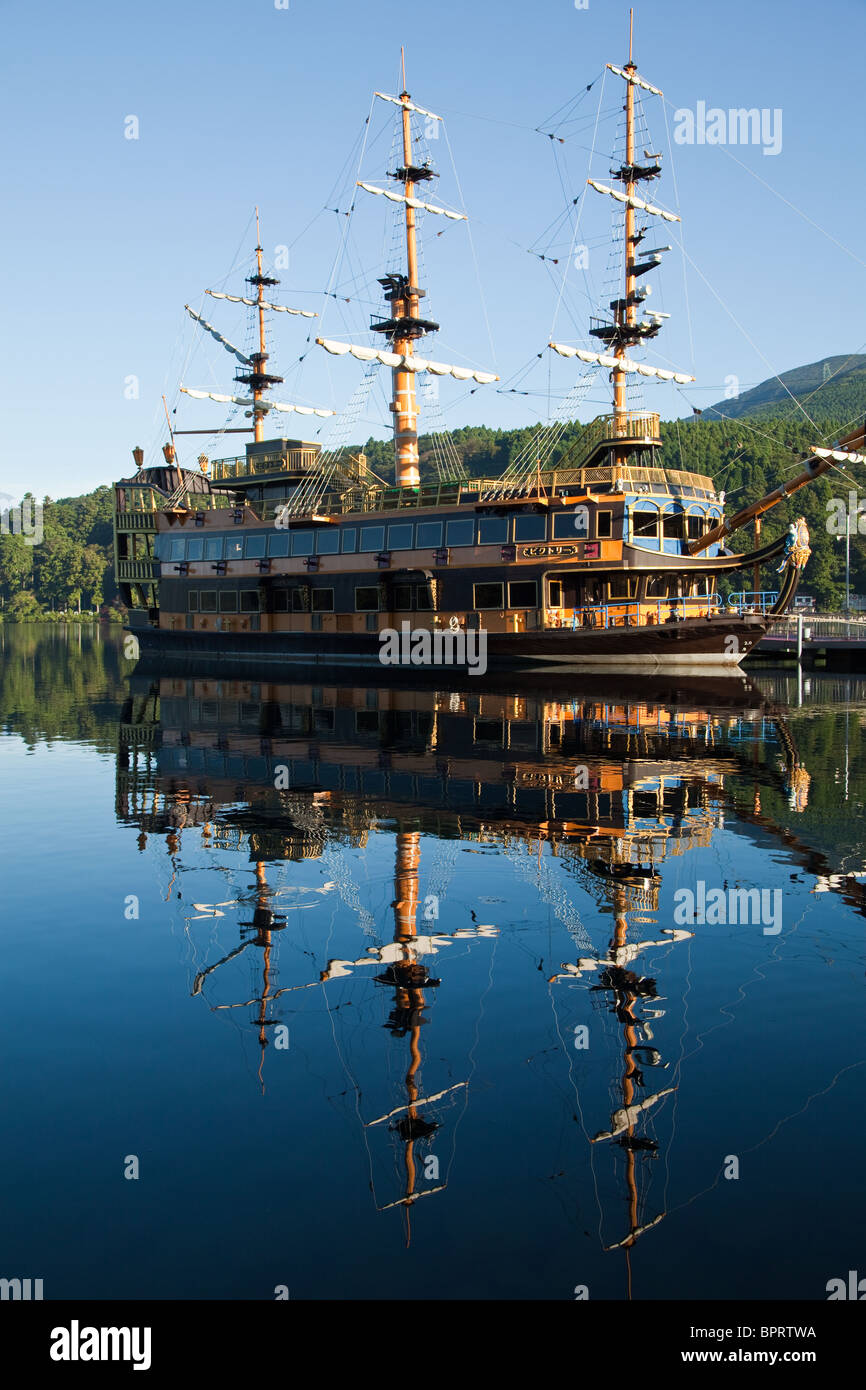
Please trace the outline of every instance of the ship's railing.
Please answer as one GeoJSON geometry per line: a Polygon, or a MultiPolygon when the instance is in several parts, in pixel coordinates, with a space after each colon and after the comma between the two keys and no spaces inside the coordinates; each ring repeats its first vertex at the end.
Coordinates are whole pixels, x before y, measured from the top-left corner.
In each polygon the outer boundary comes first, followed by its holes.
{"type": "MultiPolygon", "coordinates": [[[[658,469],[597,467],[591,468],[553,470],[541,473],[541,492],[536,479],[519,486],[498,478],[424,484],[417,487],[350,488],[340,493],[330,492],[320,496],[315,505],[316,515],[327,515],[457,506],[466,503],[548,500],[559,496],[563,489],[640,491],[646,489],[662,490],[672,484],[713,494],[712,479],[687,472],[658,469]]],[[[187,493],[169,498],[154,488],[126,488],[125,505],[116,512],[117,529],[154,529],[156,512],[167,509],[170,499],[174,508],[194,510],[228,510],[245,504],[262,520],[271,521],[286,508],[286,500],[248,503],[240,493],[187,493]],[[139,523],[130,519],[137,516],[150,517],[149,521],[139,523]]],[[[290,510],[288,519],[302,521],[308,513],[295,515],[290,510]]]]}
{"type": "Polygon", "coordinates": [[[117,560],[117,580],[122,581],[144,581],[151,582],[159,578],[159,563],[149,559],[121,559],[117,560]]]}
{"type": "Polygon", "coordinates": [[[587,458],[601,445],[607,443],[615,444],[623,441],[644,442],[648,444],[661,444],[659,414],[652,412],[625,412],[621,414],[611,414],[598,417],[589,424],[580,440],[581,458],[587,458]]]}
{"type": "Polygon", "coordinates": [[[779,591],[740,591],[730,594],[727,605],[741,614],[758,612],[763,615],[770,611],[779,598],[779,591]]]}
{"type": "Polygon", "coordinates": [[[548,618],[546,626],[558,626],[575,629],[580,627],[605,629],[621,626],[654,626],[721,611],[722,605],[718,597],[707,595],[653,600],[611,600],[605,603],[557,611],[557,619],[548,618]]]}
{"type": "Polygon", "coordinates": [[[293,473],[313,471],[317,467],[320,449],[307,448],[292,449],[285,453],[262,454],[249,457],[245,456],[236,456],[212,461],[210,465],[210,477],[217,482],[281,472],[289,472],[293,473]]]}

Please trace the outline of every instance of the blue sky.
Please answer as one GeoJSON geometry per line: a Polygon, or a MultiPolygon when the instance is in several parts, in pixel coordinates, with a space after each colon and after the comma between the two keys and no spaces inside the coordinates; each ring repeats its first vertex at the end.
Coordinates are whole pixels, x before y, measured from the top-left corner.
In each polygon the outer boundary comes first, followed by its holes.
{"type": "MultiPolygon", "coordinates": [[[[602,68],[626,61],[628,5],[594,0],[581,10],[570,0],[411,4],[254,0],[151,0],[145,5],[5,6],[2,86],[4,335],[1,492],[72,495],[127,472],[137,442],[151,454],[166,437],[160,395],[177,405],[177,385],[231,389],[234,361],[189,323],[182,306],[188,301],[243,348],[250,329],[239,306],[201,299],[205,286],[241,293],[254,241],[253,206],[260,205],[266,260],[288,245],[291,257],[275,299],[322,311],[356,178],[358,148],[374,90],[398,91],[400,44],[406,45],[409,89],[418,103],[444,115],[446,135],[428,143],[440,176],[429,196],[469,214],[470,225],[426,217],[423,267],[429,313],[442,324],[432,355],[500,373],[501,388],[442,383],[439,400],[449,427],[478,422],[507,428],[545,418],[574,380],[574,368],[544,350],[551,335],[586,347],[589,290],[604,292],[612,200],[587,192],[575,244],[588,246],[588,279],[570,256],[574,228],[563,214],[590,174],[605,182],[624,83],[602,68]],[[583,93],[576,120],[550,123],[583,93]],[[139,118],[139,139],[123,137],[129,115],[139,118]],[[538,126],[567,136],[562,146],[536,131],[538,126]],[[129,377],[138,378],[138,400],[125,397],[129,377]]],[[[636,403],[671,417],[720,398],[731,376],[744,388],[778,371],[833,354],[864,351],[865,262],[860,59],[866,37],[864,0],[827,0],[821,5],[752,0],[699,8],[688,0],[644,0],[636,6],[636,57],[640,72],[665,92],[665,103],[643,94],[652,148],[664,152],[664,175],[648,195],[683,216],[682,229],[662,226],[652,243],[674,245],[653,283],[652,307],[672,314],[646,360],[695,373],[697,388],[646,385],[636,403]],[[759,145],[668,144],[679,111],[703,101],[710,108],[782,111],[782,151],[766,156],[759,145]]],[[[308,330],[362,342],[392,241],[392,206],[359,192],[334,292],[319,323],[280,316],[274,322],[272,367],[286,378],[278,398],[340,409],[351,397],[362,369],[305,343],[308,330]]],[[[381,183],[389,162],[393,107],[376,102],[360,177],[381,183]]],[[[181,398],[176,423],[189,429],[223,425],[225,407],[181,398]]],[[[243,435],[219,443],[203,436],[183,442],[181,457],[241,452],[243,435]]],[[[385,393],[377,389],[352,436],[385,433],[385,393]]],[[[608,408],[603,375],[579,411],[585,420],[608,408]]]]}

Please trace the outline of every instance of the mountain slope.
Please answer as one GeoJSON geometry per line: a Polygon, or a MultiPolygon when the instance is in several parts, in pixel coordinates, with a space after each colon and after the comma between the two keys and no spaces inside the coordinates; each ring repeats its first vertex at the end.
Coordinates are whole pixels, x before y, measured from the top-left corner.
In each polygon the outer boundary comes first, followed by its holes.
{"type": "Polygon", "coordinates": [[[703,410],[704,417],[709,420],[795,413],[802,418],[788,392],[792,393],[814,419],[852,420],[858,416],[866,416],[866,355],[842,355],[831,357],[781,373],[779,378],[771,378],[732,399],[724,399],[703,410]]]}

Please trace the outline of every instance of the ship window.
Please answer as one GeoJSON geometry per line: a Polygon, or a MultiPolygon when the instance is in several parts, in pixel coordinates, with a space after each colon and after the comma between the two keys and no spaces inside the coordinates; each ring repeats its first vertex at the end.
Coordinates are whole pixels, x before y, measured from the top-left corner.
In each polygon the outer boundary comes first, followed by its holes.
{"type": "Polygon", "coordinates": [[[517,581],[509,583],[509,608],[534,608],[537,604],[537,590],[536,581],[517,581]]]}
{"type": "Polygon", "coordinates": [[[675,579],[666,575],[648,576],[646,590],[646,597],[653,599],[665,598],[669,596],[669,588],[671,595],[675,594],[675,579]]]}
{"type": "Polygon", "coordinates": [[[256,559],[261,558],[265,555],[267,540],[267,536],[263,533],[256,535],[250,535],[246,537],[244,554],[246,558],[251,558],[256,559]]]}
{"type": "Polygon", "coordinates": [[[356,528],[344,528],[341,534],[341,548],[343,553],[354,553],[357,545],[357,532],[356,528]]]}
{"type": "Polygon", "coordinates": [[[312,611],[321,613],[324,612],[333,612],[334,608],[334,592],[333,588],[317,588],[312,590],[312,611]]]}
{"type": "Polygon", "coordinates": [[[549,606],[553,608],[558,608],[562,607],[563,601],[562,582],[558,580],[549,580],[548,588],[549,600],[549,606]]]}
{"type": "Polygon", "coordinates": [[[502,609],[504,605],[504,585],[500,583],[481,583],[473,585],[473,605],[476,610],[491,609],[502,609]]]}
{"type": "Polygon", "coordinates": [[[243,590],[240,595],[240,608],[241,612],[258,612],[260,607],[259,602],[259,593],[255,590],[243,590]]]}
{"type": "Polygon", "coordinates": [[[204,544],[204,558],[207,560],[218,560],[222,559],[223,542],[223,536],[213,536],[215,537],[206,538],[204,544]]]}
{"type": "Polygon", "coordinates": [[[679,540],[683,539],[684,533],[684,518],[682,513],[666,513],[663,517],[663,534],[665,539],[675,539],[679,540]]]}
{"type": "Polygon", "coordinates": [[[188,591],[188,609],[190,613],[193,613],[199,611],[199,591],[188,591]]]}
{"type": "Polygon", "coordinates": [[[171,561],[181,561],[184,559],[185,543],[185,538],[172,538],[169,543],[169,548],[168,559],[171,561]]]}
{"type": "Polygon", "coordinates": [[[446,546],[470,546],[474,544],[475,532],[475,524],[474,519],[457,519],[446,522],[446,546]]]}
{"type": "Polygon", "coordinates": [[[289,534],[286,532],[277,532],[269,536],[268,541],[268,554],[272,557],[287,557],[289,554],[289,534]]]}
{"type": "Polygon", "coordinates": [[[215,590],[206,590],[200,592],[200,611],[204,613],[215,613],[217,610],[217,595],[215,590]]]}
{"type": "Polygon", "coordinates": [[[225,546],[225,555],[227,560],[234,559],[241,559],[243,555],[243,537],[231,538],[227,536],[225,546]]]}
{"type": "Polygon", "coordinates": [[[367,586],[355,588],[355,603],[356,611],[361,612],[373,612],[378,611],[379,603],[379,598],[378,587],[374,586],[367,586]]]}
{"type": "Polygon", "coordinates": [[[418,522],[416,537],[417,548],[439,548],[442,544],[443,527],[441,522],[418,522]]]}
{"type": "Polygon", "coordinates": [[[297,587],[291,590],[291,608],[293,612],[304,612],[308,611],[308,605],[306,601],[305,589],[301,587],[297,587]]]}
{"type": "Polygon", "coordinates": [[[311,530],[306,531],[296,531],[291,534],[291,554],[294,556],[302,556],[313,554],[315,543],[315,533],[311,530]]]}
{"type": "Polygon", "coordinates": [[[527,514],[515,517],[515,541],[524,542],[543,541],[546,536],[546,518],[542,515],[527,514]]]}
{"type": "Polygon", "coordinates": [[[508,517],[488,517],[479,519],[479,544],[503,544],[508,542],[508,517]]]}
{"type": "Polygon", "coordinates": [[[385,526],[363,526],[360,532],[360,544],[359,548],[361,552],[381,551],[384,546],[385,526]]]}
{"type": "Polygon", "coordinates": [[[389,550],[411,549],[413,540],[413,526],[409,524],[397,524],[388,526],[388,535],[387,546],[389,550]]]}
{"type": "Polygon", "coordinates": [[[272,607],[274,612],[287,612],[289,607],[288,600],[288,589],[276,589],[272,591],[272,607]]]}
{"type": "Polygon", "coordinates": [[[705,526],[705,518],[701,515],[693,515],[688,516],[686,520],[687,530],[687,539],[694,540],[700,539],[704,532],[705,526]]]}
{"type": "Polygon", "coordinates": [[[575,508],[555,515],[553,519],[553,539],[584,539],[588,534],[588,514],[586,509],[575,508]]]}
{"type": "Polygon", "coordinates": [[[221,591],[219,597],[219,608],[221,613],[234,613],[238,611],[238,596],[237,591],[232,590],[230,591],[221,591]]]}
{"type": "Polygon", "coordinates": [[[653,538],[658,538],[658,514],[654,511],[643,511],[635,510],[632,514],[632,532],[634,537],[653,538]]]}
{"type": "Polygon", "coordinates": [[[335,554],[339,552],[340,538],[339,531],[335,528],[325,527],[318,531],[316,539],[316,550],[318,554],[335,554]]]}
{"type": "Polygon", "coordinates": [[[599,539],[611,538],[612,534],[612,512],[609,510],[601,510],[597,513],[596,522],[596,537],[599,539]]]}
{"type": "Polygon", "coordinates": [[[411,611],[413,607],[413,585],[396,585],[394,591],[394,611],[411,611]]]}
{"type": "Polygon", "coordinates": [[[637,591],[637,579],[624,576],[617,576],[608,582],[608,598],[612,600],[634,598],[637,591]]]}
{"type": "Polygon", "coordinates": [[[416,607],[418,610],[431,611],[433,606],[430,591],[427,583],[416,586],[416,607]]]}
{"type": "Polygon", "coordinates": [[[200,561],[203,557],[203,552],[204,542],[202,537],[190,537],[187,541],[187,547],[186,558],[190,561],[200,561]]]}

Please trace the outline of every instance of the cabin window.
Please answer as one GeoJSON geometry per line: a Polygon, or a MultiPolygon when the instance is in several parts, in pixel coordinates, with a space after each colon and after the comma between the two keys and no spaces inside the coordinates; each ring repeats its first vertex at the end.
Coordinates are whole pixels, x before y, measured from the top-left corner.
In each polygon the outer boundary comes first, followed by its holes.
{"type": "Polygon", "coordinates": [[[185,538],[172,538],[169,543],[168,559],[171,561],[183,561],[185,550],[185,538]]]}
{"type": "Polygon", "coordinates": [[[307,556],[313,554],[315,546],[315,532],[311,530],[291,532],[291,552],[292,556],[307,556]]]}
{"type": "Polygon", "coordinates": [[[666,513],[663,517],[663,535],[665,539],[683,540],[684,535],[684,518],[682,513],[666,513]]]}
{"type": "Polygon", "coordinates": [[[344,528],[341,533],[341,548],[343,553],[355,553],[357,546],[357,528],[344,528]]]}
{"type": "Polygon", "coordinates": [[[225,554],[227,560],[238,560],[243,558],[243,537],[226,538],[225,554]]]}
{"type": "Polygon", "coordinates": [[[193,590],[188,592],[188,609],[191,614],[199,611],[199,592],[193,590]]]}
{"type": "Polygon", "coordinates": [[[364,586],[355,589],[355,607],[357,612],[377,612],[379,607],[379,592],[377,586],[364,586]]]}
{"type": "Polygon", "coordinates": [[[450,547],[470,546],[474,544],[475,538],[475,519],[457,519],[446,522],[446,545],[450,547]]]}
{"type": "Polygon", "coordinates": [[[537,586],[536,581],[517,581],[509,583],[508,589],[509,597],[509,608],[535,608],[537,604],[537,586]]]}
{"type": "Polygon", "coordinates": [[[204,556],[205,560],[215,561],[222,559],[223,549],[223,536],[215,536],[204,539],[204,556]]]}
{"type": "Polygon", "coordinates": [[[417,524],[416,541],[417,548],[438,548],[442,546],[443,527],[441,522],[422,522],[417,524]]]}
{"type": "Polygon", "coordinates": [[[701,515],[691,514],[686,519],[687,537],[690,541],[700,539],[704,533],[705,527],[705,518],[701,515]]]}
{"type": "Polygon", "coordinates": [[[260,607],[259,600],[259,593],[255,590],[243,590],[240,595],[240,611],[248,613],[251,612],[259,612],[260,607]]]}
{"type": "Polygon", "coordinates": [[[515,517],[514,537],[516,542],[532,542],[543,541],[546,537],[546,518],[542,515],[527,514],[515,517]]]}
{"type": "Polygon", "coordinates": [[[359,551],[364,552],[380,551],[384,548],[385,526],[363,526],[360,531],[360,540],[359,551]]]}
{"type": "Polygon", "coordinates": [[[479,544],[507,544],[509,537],[508,517],[488,517],[479,519],[479,544]]]}
{"type": "Polygon", "coordinates": [[[668,597],[670,588],[671,594],[675,594],[676,585],[674,576],[659,575],[648,577],[646,587],[646,598],[651,599],[663,599],[668,597]]]}
{"type": "Polygon", "coordinates": [[[288,589],[274,589],[271,594],[272,608],[275,613],[283,612],[287,612],[289,608],[288,593],[288,589]]]}
{"type": "Polygon", "coordinates": [[[597,512],[596,521],[596,537],[600,539],[612,538],[612,511],[608,510],[601,510],[597,512]]]}
{"type": "Polygon", "coordinates": [[[266,549],[267,537],[263,534],[247,536],[245,542],[245,558],[258,559],[264,557],[266,549]]]}
{"type": "Polygon", "coordinates": [[[290,591],[291,595],[291,611],[302,613],[308,611],[308,605],[305,590],[299,586],[290,591]]]}
{"type": "Polygon", "coordinates": [[[416,610],[431,611],[433,606],[430,590],[428,584],[424,583],[416,587],[416,610]]]}
{"type": "Polygon", "coordinates": [[[232,590],[230,591],[221,591],[219,595],[219,609],[221,613],[236,613],[238,610],[238,595],[237,591],[232,590]]]}
{"type": "Polygon", "coordinates": [[[645,511],[635,510],[632,514],[632,533],[634,538],[658,538],[658,513],[654,511],[645,511]]]}
{"type": "Polygon", "coordinates": [[[476,610],[493,609],[502,609],[504,605],[504,585],[500,583],[481,583],[473,585],[473,605],[476,610]]]}
{"type": "Polygon", "coordinates": [[[190,537],[187,541],[186,559],[190,561],[201,561],[203,557],[204,547],[204,541],[202,537],[190,537]]]}
{"type": "Polygon", "coordinates": [[[316,554],[334,554],[338,553],[340,544],[340,537],[338,529],[325,527],[317,532],[316,543],[316,554]]]}
{"type": "Polygon", "coordinates": [[[314,588],[312,592],[312,610],[314,613],[333,612],[334,608],[334,592],[333,588],[314,588]]]}
{"type": "Polygon", "coordinates": [[[588,528],[585,511],[569,510],[556,514],[553,519],[553,539],[584,539],[588,533],[588,528]]]}
{"type": "Polygon", "coordinates": [[[637,592],[637,579],[624,576],[617,576],[609,581],[607,587],[609,600],[627,599],[634,598],[637,592]]]}
{"type": "Polygon", "coordinates": [[[396,585],[394,591],[394,600],[393,604],[394,610],[400,612],[407,611],[411,611],[413,607],[413,585],[396,585]]]}
{"type": "Polygon", "coordinates": [[[277,532],[269,536],[268,541],[268,554],[272,557],[287,557],[289,554],[289,544],[290,538],[288,532],[277,532]]]}
{"type": "Polygon", "coordinates": [[[558,608],[562,607],[563,594],[561,581],[557,580],[550,580],[548,586],[549,602],[549,606],[553,608],[558,608]]]}
{"type": "Polygon", "coordinates": [[[216,613],[217,609],[217,595],[216,590],[204,590],[200,592],[200,611],[203,613],[216,613]]]}
{"type": "Polygon", "coordinates": [[[406,550],[412,548],[413,538],[413,524],[395,524],[388,527],[387,549],[392,550],[406,550]]]}

